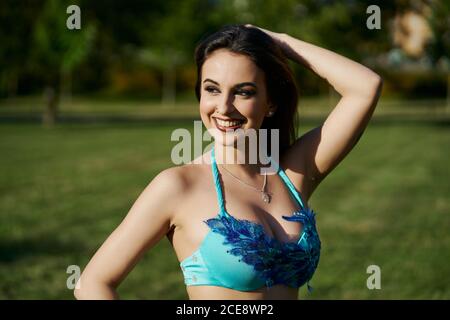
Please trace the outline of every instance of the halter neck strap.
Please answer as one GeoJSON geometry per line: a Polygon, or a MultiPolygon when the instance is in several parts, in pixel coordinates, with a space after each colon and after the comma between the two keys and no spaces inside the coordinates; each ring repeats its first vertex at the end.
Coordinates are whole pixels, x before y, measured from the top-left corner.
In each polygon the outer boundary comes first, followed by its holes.
{"type": "Polygon", "coordinates": [[[219,172],[217,166],[214,149],[214,145],[211,150],[211,162],[212,172],[214,179],[215,187],[217,195],[220,211],[220,215],[227,215],[226,209],[225,208],[222,190],[219,176],[219,172]]]}
{"type": "MultiPolygon", "coordinates": [[[[222,189],[220,181],[219,172],[217,165],[214,148],[214,145],[211,150],[211,162],[212,172],[214,179],[215,187],[216,191],[221,215],[230,215],[226,211],[224,201],[222,189]]],[[[277,173],[288,188],[291,193],[295,199],[302,208],[306,208],[305,207],[300,194],[295,188],[293,184],[280,165],[271,158],[269,159],[274,163],[277,173]]]]}

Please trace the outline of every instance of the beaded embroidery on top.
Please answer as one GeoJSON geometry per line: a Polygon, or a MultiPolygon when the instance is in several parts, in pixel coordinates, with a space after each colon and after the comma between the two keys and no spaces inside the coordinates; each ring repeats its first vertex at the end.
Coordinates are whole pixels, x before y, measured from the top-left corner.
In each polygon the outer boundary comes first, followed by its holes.
{"type": "MultiPolygon", "coordinates": [[[[303,224],[303,230],[298,242],[281,242],[274,238],[267,235],[262,225],[248,220],[243,220],[237,219],[230,215],[223,215],[203,221],[209,226],[211,230],[224,236],[225,240],[223,244],[233,246],[229,253],[240,257],[243,262],[253,266],[258,275],[263,279],[268,287],[277,284],[284,284],[291,287],[301,287],[311,279],[318,264],[320,256],[321,243],[315,225],[315,213],[310,209],[302,209],[293,213],[292,216],[283,216],[284,220],[299,222],[303,224]]],[[[308,284],[308,290],[311,291],[312,287],[308,284]]]]}

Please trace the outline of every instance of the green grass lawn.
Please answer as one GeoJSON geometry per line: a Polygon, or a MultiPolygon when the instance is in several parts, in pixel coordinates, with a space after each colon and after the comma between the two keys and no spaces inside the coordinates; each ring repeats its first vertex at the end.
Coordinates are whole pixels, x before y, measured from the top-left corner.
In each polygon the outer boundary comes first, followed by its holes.
{"type": "MultiPolygon", "coordinates": [[[[170,166],[170,150],[176,144],[169,139],[173,129],[183,127],[193,130],[192,121],[181,121],[169,123],[61,124],[52,129],[44,129],[38,124],[0,124],[0,272],[0,299],[73,299],[72,291],[66,287],[68,265],[78,265],[83,269],[98,247],[122,220],[140,193],[159,171],[170,166]]],[[[314,292],[308,295],[305,287],[300,290],[300,299],[450,299],[450,233],[449,164],[450,126],[431,122],[392,123],[372,121],[353,151],[320,185],[308,202],[317,214],[317,225],[322,241],[322,252],[319,266],[312,281],[314,292]],[[381,268],[381,290],[370,290],[366,288],[367,267],[373,263],[381,268]]],[[[146,254],[117,290],[122,299],[187,299],[178,262],[168,240],[164,240],[146,254]]],[[[313,124],[303,124],[301,133],[312,128],[313,124]]]]}

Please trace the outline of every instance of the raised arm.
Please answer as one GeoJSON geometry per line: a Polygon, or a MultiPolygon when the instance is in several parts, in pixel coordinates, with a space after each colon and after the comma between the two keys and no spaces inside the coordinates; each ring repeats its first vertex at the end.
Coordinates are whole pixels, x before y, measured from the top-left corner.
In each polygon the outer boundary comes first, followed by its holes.
{"type": "Polygon", "coordinates": [[[175,167],[164,170],[155,177],[143,191],[133,205],[124,219],[106,240],[92,258],[84,270],[80,278],[80,288],[74,290],[74,294],[77,299],[119,299],[116,289],[122,281],[138,262],[145,252],[153,246],[167,234],[171,227],[172,215],[177,202],[173,201],[174,196],[178,196],[183,188],[184,181],[181,176],[179,168],[175,167]]]}
{"type": "Polygon", "coordinates": [[[363,133],[375,109],[382,87],[382,80],[380,76],[361,64],[328,50],[300,40],[286,34],[276,33],[260,28],[264,32],[268,33],[281,47],[288,58],[303,65],[328,82],[342,97],[322,125],[311,130],[298,139],[287,154],[288,167],[292,169],[293,179],[299,181],[300,173],[308,178],[308,193],[310,194],[325,176],[330,173],[353,148],[363,133]]]}

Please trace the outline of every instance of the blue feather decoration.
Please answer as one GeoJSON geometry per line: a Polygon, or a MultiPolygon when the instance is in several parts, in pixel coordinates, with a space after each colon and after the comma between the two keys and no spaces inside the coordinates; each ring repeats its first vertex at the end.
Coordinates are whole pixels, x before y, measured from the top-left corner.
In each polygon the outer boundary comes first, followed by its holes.
{"type": "Polygon", "coordinates": [[[315,213],[310,209],[301,208],[290,216],[282,216],[285,220],[293,222],[298,222],[302,224],[303,228],[301,236],[298,242],[281,242],[273,237],[269,237],[261,224],[247,220],[234,218],[231,214],[223,215],[203,221],[211,228],[211,230],[224,236],[225,240],[223,244],[233,246],[229,253],[236,256],[239,256],[241,261],[254,267],[254,269],[265,282],[268,287],[277,284],[283,284],[288,286],[297,288],[303,286],[306,282],[308,285],[308,291],[311,292],[312,288],[309,283],[319,263],[321,243],[316,227],[315,218],[315,213]]]}

